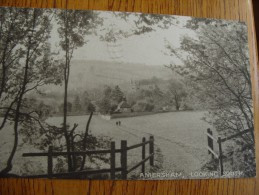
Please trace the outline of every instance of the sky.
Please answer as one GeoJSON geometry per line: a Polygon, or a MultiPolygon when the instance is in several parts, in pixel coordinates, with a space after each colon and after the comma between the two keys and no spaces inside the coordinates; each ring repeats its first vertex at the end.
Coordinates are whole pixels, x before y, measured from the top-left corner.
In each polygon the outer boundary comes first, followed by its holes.
{"type": "MultiPolygon", "coordinates": [[[[137,19],[134,13],[126,21],[117,17],[111,12],[103,12],[98,11],[100,17],[104,19],[103,25],[97,28],[97,35],[88,35],[84,38],[88,42],[82,47],[77,49],[74,53],[73,60],[90,60],[113,61],[128,63],[151,65],[168,65],[171,63],[181,65],[181,61],[175,57],[165,54],[165,52],[168,52],[165,47],[166,42],[168,42],[175,48],[179,48],[181,37],[186,35],[194,37],[196,36],[195,32],[184,27],[184,25],[191,17],[173,16],[172,20],[174,24],[167,29],[155,28],[155,31],[139,35],[133,35],[127,38],[123,37],[119,37],[115,43],[110,43],[100,40],[99,35],[104,35],[111,30],[115,32],[122,30],[128,32],[132,30],[135,26],[133,21],[137,19]],[[176,18],[178,22],[176,25],[176,21],[174,18],[176,18]]],[[[54,25],[50,41],[54,50],[58,50],[57,43],[58,45],[59,40],[57,32],[57,26],[54,25]]]]}

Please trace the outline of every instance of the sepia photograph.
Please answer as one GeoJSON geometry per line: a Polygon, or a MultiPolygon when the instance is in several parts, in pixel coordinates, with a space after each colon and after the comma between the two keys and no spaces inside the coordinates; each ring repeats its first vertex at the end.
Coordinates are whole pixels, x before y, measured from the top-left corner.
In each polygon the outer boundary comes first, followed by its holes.
{"type": "Polygon", "coordinates": [[[247,31],[246,24],[238,21],[170,15],[84,10],[18,8],[13,7],[0,7],[0,177],[51,178],[72,179],[153,180],[226,178],[256,177],[254,126],[254,114],[247,31]]]}

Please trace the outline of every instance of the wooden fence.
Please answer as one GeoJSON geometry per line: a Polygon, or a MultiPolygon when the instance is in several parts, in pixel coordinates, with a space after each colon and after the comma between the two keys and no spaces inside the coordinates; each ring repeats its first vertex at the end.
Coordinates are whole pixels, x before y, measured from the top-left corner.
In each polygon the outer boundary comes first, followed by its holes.
{"type": "Polygon", "coordinates": [[[49,147],[48,152],[38,153],[24,153],[22,157],[40,157],[44,156],[47,157],[48,170],[47,174],[27,176],[33,178],[46,178],[71,177],[103,173],[110,173],[110,178],[115,180],[116,172],[121,172],[121,179],[127,179],[127,174],[141,166],[141,172],[144,173],[145,171],[145,163],[149,160],[150,167],[154,165],[154,137],[151,135],[148,141],[144,136],[141,143],[130,146],[127,146],[127,141],[122,139],[120,149],[115,149],[115,142],[111,142],[111,148],[108,150],[93,150],[89,151],[67,152],[54,152],[51,145],[49,147]],[[61,156],[76,155],[92,155],[95,154],[110,154],[110,169],[89,170],[77,171],[73,172],[61,173],[53,173],[53,157],[61,156]],[[128,156],[127,154],[129,150],[130,150],[142,147],[142,158],[140,162],[129,168],[127,164],[128,160],[128,156]],[[121,166],[116,168],[116,153],[120,153],[120,162],[121,166]],[[146,155],[146,145],[149,145],[149,150],[148,155],[146,155]]]}
{"type": "Polygon", "coordinates": [[[233,135],[223,138],[222,139],[219,135],[217,138],[213,137],[213,135],[212,130],[208,128],[207,131],[207,135],[208,145],[207,150],[208,148],[208,153],[211,154],[211,155],[213,159],[216,158],[218,159],[219,173],[222,177],[224,171],[223,164],[223,158],[222,143],[234,138],[242,136],[243,134],[250,133],[254,134],[253,133],[252,129],[248,129],[233,135]],[[218,154],[214,149],[214,143],[215,141],[218,145],[218,154]]]}

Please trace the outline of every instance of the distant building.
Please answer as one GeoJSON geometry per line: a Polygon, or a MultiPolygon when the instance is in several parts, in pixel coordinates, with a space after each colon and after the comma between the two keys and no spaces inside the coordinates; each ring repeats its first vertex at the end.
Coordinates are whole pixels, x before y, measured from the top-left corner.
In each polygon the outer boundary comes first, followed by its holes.
{"type": "Polygon", "coordinates": [[[115,114],[116,112],[127,113],[128,112],[132,112],[132,109],[130,105],[124,100],[120,102],[115,110],[115,114]]]}

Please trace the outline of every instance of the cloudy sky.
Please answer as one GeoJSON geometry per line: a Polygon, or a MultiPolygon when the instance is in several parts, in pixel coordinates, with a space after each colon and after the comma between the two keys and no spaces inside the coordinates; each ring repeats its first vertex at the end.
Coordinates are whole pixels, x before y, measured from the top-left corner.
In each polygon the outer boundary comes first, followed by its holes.
{"type": "MultiPolygon", "coordinates": [[[[180,46],[180,41],[182,36],[186,35],[194,37],[196,33],[184,27],[186,22],[191,17],[176,16],[172,17],[173,24],[167,29],[156,28],[155,31],[139,35],[134,35],[127,38],[121,37],[114,43],[110,43],[100,40],[99,35],[103,35],[111,30],[115,32],[122,30],[128,32],[135,27],[134,22],[136,18],[135,14],[130,16],[127,21],[115,16],[112,12],[100,12],[99,16],[104,19],[103,25],[98,28],[97,31],[98,35],[88,35],[84,38],[89,42],[82,47],[77,49],[74,53],[74,60],[78,59],[83,60],[91,60],[114,61],[129,63],[139,63],[149,65],[161,65],[173,63],[176,64],[181,64],[182,62],[176,58],[165,54],[166,50],[165,45],[167,41],[176,48],[180,46]]],[[[56,25],[53,26],[51,42],[55,51],[58,47],[55,48],[59,40],[57,32],[56,25]]]]}

